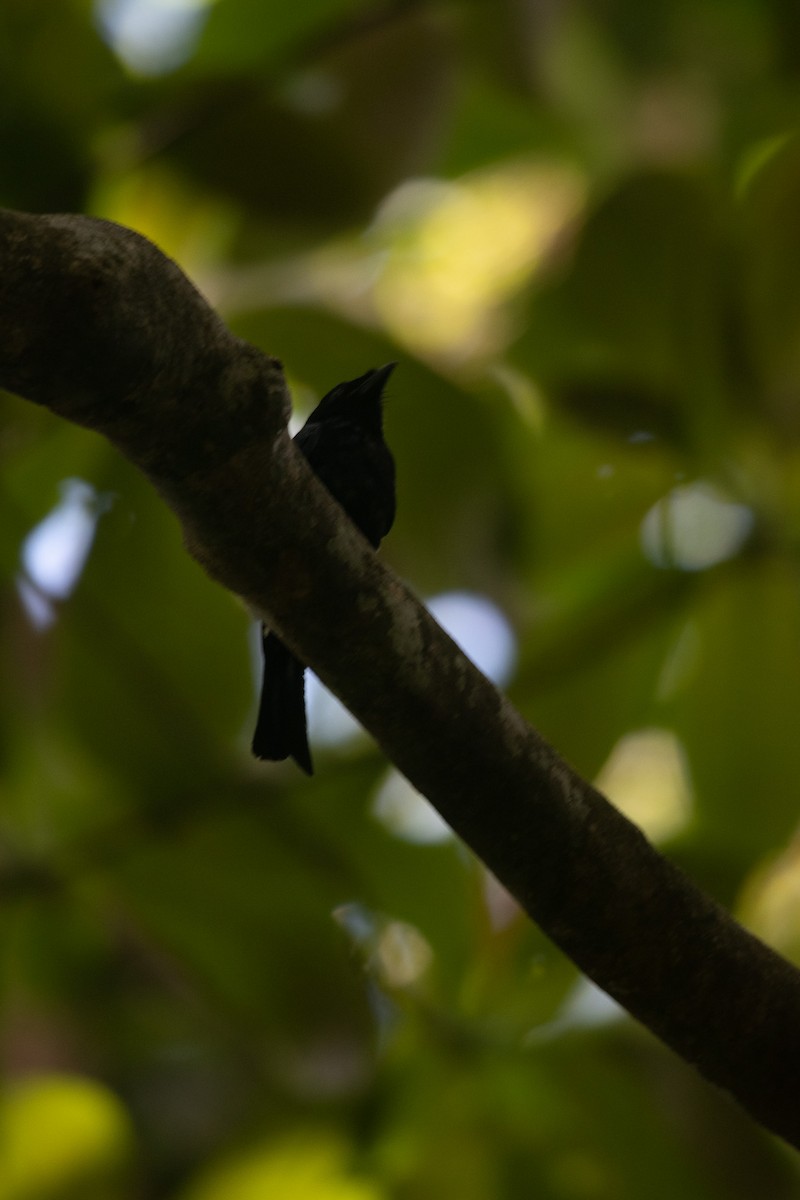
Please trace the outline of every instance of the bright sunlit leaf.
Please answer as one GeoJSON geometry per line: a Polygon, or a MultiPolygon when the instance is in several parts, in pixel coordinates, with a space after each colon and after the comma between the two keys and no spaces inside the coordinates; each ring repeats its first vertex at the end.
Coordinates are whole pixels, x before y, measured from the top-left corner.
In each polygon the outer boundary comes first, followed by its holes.
{"type": "Polygon", "coordinates": [[[662,841],[674,836],[684,828],[690,819],[692,808],[692,795],[685,755],[678,739],[667,729],[646,729],[627,734],[618,741],[596,779],[597,787],[627,816],[655,841],[662,841]]]}
{"type": "Polygon", "coordinates": [[[584,192],[579,176],[572,170],[516,161],[454,182],[415,179],[404,184],[386,200],[368,238],[384,248],[385,259],[374,293],[380,315],[395,336],[419,352],[459,360],[486,355],[503,342],[504,324],[496,307],[511,296],[545,260],[556,239],[580,209],[584,192]]]}
{"type": "Polygon", "coordinates": [[[283,1200],[383,1200],[385,1193],[378,1184],[351,1172],[348,1165],[348,1147],[333,1134],[309,1131],[295,1137],[250,1150],[210,1170],[183,1194],[182,1200],[266,1200],[273,1197],[283,1200]]]}
{"type": "Polygon", "coordinates": [[[45,1200],[65,1194],[66,1188],[79,1188],[82,1180],[87,1196],[100,1179],[107,1179],[109,1200],[118,1194],[113,1185],[113,1177],[126,1165],[132,1150],[132,1128],[126,1111],[110,1090],[94,1080],[69,1075],[43,1075],[9,1086],[0,1104],[0,1196],[5,1200],[45,1200]]]}

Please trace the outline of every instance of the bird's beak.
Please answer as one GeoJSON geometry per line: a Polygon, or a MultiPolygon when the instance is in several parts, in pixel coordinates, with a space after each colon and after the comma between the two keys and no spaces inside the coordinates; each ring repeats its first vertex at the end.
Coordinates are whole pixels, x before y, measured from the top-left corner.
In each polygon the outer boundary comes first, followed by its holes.
{"type": "Polygon", "coordinates": [[[390,376],[398,364],[394,361],[374,370],[368,383],[369,391],[372,394],[381,394],[390,376]]]}

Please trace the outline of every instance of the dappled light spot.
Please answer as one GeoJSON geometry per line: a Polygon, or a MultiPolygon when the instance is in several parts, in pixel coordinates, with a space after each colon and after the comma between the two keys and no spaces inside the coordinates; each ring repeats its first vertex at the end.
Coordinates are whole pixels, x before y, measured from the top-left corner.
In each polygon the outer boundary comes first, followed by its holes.
{"type": "Polygon", "coordinates": [[[692,815],[692,793],[685,753],[679,739],[670,730],[651,728],[627,734],[617,742],[595,781],[597,786],[621,812],[636,824],[654,841],[662,841],[675,836],[685,828],[692,815]]]}
{"type": "Polygon", "coordinates": [[[0,1196],[21,1197],[101,1194],[103,1179],[110,1186],[112,1178],[127,1165],[133,1145],[132,1132],[127,1112],[111,1091],[95,1081],[76,1076],[44,1075],[7,1087],[0,1106],[3,1146],[0,1155],[0,1196]]]}
{"type": "Polygon", "coordinates": [[[377,924],[377,917],[366,905],[356,902],[350,902],[338,906],[333,912],[334,919],[358,947],[362,949],[370,944],[375,937],[377,924]]]}
{"type": "Polygon", "coordinates": [[[383,983],[390,988],[408,987],[418,981],[432,964],[434,957],[432,947],[418,929],[409,923],[395,920],[388,922],[378,938],[374,956],[374,964],[383,983]]]}
{"type": "Polygon", "coordinates": [[[16,580],[17,591],[23,608],[33,628],[39,631],[43,631],[52,625],[56,617],[55,608],[51,600],[30,583],[21,573],[16,580]]]}
{"type": "Polygon", "coordinates": [[[338,699],[324,687],[314,673],[309,670],[306,674],[306,700],[310,738],[313,745],[324,747],[332,747],[344,745],[363,733],[361,725],[338,699]]]}
{"type": "Polygon", "coordinates": [[[101,35],[120,60],[131,72],[144,76],[154,76],[174,70],[190,57],[202,28],[206,12],[212,0],[97,0],[95,7],[95,20],[101,35]]]}
{"type": "Polygon", "coordinates": [[[416,844],[437,844],[448,840],[453,836],[450,828],[425,798],[397,770],[391,769],[376,793],[372,808],[373,816],[398,838],[416,844]]]}
{"type": "Polygon", "coordinates": [[[552,1020],[531,1030],[527,1035],[525,1041],[527,1045],[533,1045],[539,1042],[548,1041],[575,1030],[600,1027],[626,1018],[628,1014],[619,1004],[587,978],[581,978],[569,994],[556,1017],[552,1020]]]}
{"type": "Polygon", "coordinates": [[[416,927],[408,922],[392,919],[375,912],[356,902],[340,905],[333,913],[334,919],[348,935],[363,957],[368,968],[382,986],[391,989],[406,987],[418,981],[433,963],[435,955],[430,943],[416,927]]]}
{"type": "Polygon", "coordinates": [[[27,536],[22,544],[21,555],[24,574],[18,581],[18,592],[28,617],[36,628],[46,627],[55,618],[50,600],[64,600],[72,593],[85,566],[94,538],[99,515],[109,507],[109,497],[100,497],[89,484],[77,479],[66,479],[61,485],[61,501],[27,536]]]}
{"type": "Polygon", "coordinates": [[[523,911],[519,903],[488,868],[484,872],[484,898],[487,912],[492,929],[497,932],[507,928],[519,919],[523,911]]]}
{"type": "Polygon", "coordinates": [[[645,555],[655,565],[662,568],[673,567],[688,571],[700,571],[732,558],[741,550],[753,529],[754,515],[748,506],[732,501],[717,487],[702,480],[675,488],[655,504],[644,517],[641,528],[641,542],[645,555]]]}
{"type": "Polygon", "coordinates": [[[746,926],[795,963],[800,963],[800,839],[796,836],[782,853],[763,864],[752,873],[742,895],[737,914],[746,926]]]}
{"type": "Polygon", "coordinates": [[[486,597],[465,591],[455,591],[439,594],[427,603],[428,610],[478,668],[499,686],[505,685],[511,677],[516,663],[517,649],[515,636],[510,624],[500,609],[486,597]]]}
{"type": "Polygon", "coordinates": [[[363,732],[361,726],[340,701],[323,686],[313,672],[308,671],[306,677],[306,696],[310,733],[314,744],[322,746],[334,746],[343,744],[363,732]]]}
{"type": "Polygon", "coordinates": [[[583,204],[583,184],[575,170],[519,160],[475,173],[456,182],[426,179],[405,181],[385,201],[367,238],[386,252],[374,290],[376,307],[388,330],[416,351],[458,361],[495,352],[506,339],[507,329],[498,309],[545,260],[567,225],[572,222],[583,204]]]}
{"type": "Polygon", "coordinates": [[[351,1148],[348,1142],[327,1131],[309,1129],[304,1132],[234,1154],[220,1164],[207,1169],[182,1195],[188,1200],[296,1200],[381,1200],[386,1194],[378,1184],[351,1171],[349,1163],[351,1148]]]}

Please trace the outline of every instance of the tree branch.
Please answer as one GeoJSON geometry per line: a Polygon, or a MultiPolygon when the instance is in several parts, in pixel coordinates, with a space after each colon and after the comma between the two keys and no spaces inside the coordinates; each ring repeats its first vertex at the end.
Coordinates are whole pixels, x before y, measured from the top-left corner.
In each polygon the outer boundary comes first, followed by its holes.
{"type": "Polygon", "coordinates": [[[288,399],[280,364],[232,336],[179,269],[146,240],[109,222],[75,216],[33,216],[0,210],[0,385],[104,434],[149,477],[182,521],[188,547],[212,576],[264,616],[374,736],[392,760],[570,958],[604,990],[713,1082],[728,1090],[757,1120],[800,1149],[800,972],[752,936],[649,845],[641,833],[571,769],[459,650],[401,582],[381,563],[312,474],[286,434],[288,399]]]}

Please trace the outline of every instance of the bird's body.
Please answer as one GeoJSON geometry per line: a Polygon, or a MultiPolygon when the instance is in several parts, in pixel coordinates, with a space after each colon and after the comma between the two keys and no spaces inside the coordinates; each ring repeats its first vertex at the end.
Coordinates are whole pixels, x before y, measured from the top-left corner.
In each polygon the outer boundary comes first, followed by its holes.
{"type": "MultiPolygon", "coordinates": [[[[321,481],[366,538],[376,548],[391,527],[395,513],[395,475],[393,458],[383,438],[382,421],[383,388],[395,364],[391,364],[339,385],[326,394],[293,440],[321,481]]],[[[304,666],[274,633],[262,628],[263,656],[263,678],[259,710],[252,746],[254,756],[275,762],[292,757],[307,774],[313,773],[307,738],[304,690],[304,666]]]]}

